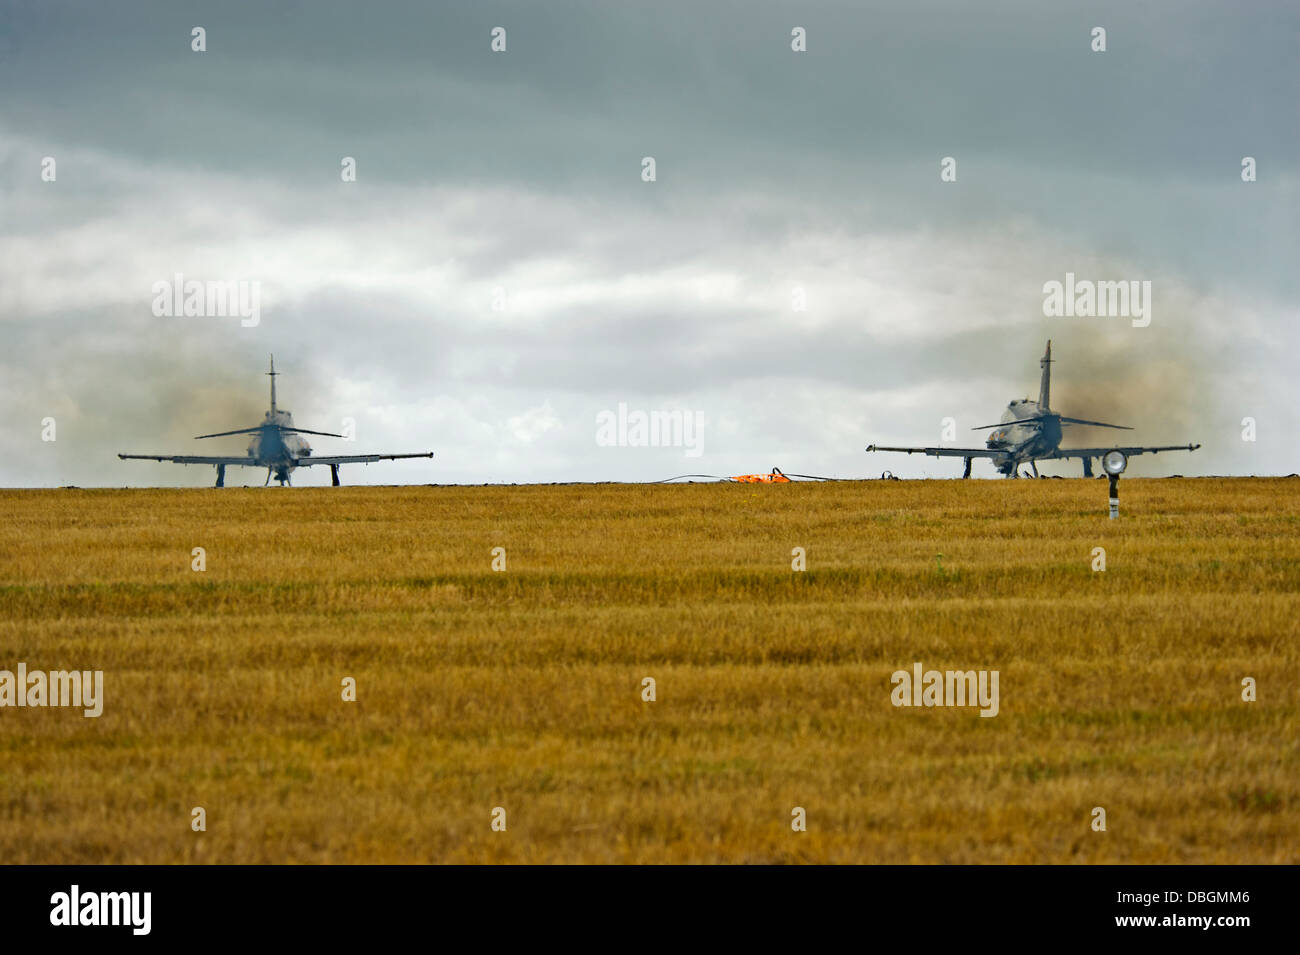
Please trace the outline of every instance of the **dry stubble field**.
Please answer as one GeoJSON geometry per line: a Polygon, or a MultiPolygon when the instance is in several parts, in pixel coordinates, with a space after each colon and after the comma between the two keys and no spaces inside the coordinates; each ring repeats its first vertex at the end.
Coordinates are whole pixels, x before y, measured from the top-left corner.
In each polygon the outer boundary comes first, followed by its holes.
{"type": "Polygon", "coordinates": [[[0,708],[0,860],[7,862],[1299,862],[1300,480],[1127,479],[1120,521],[1106,520],[1104,481],[932,481],[786,485],[582,486],[0,491],[0,669],[104,669],[106,706],[99,720],[65,709],[0,708]],[[889,675],[920,661],[928,668],[1000,670],[1000,714],[891,706],[889,675]],[[808,571],[791,572],[792,547],[807,548],[808,571]],[[808,832],[790,830],[793,806],[807,809],[808,832]],[[190,831],[193,806],[207,809],[207,832],[190,831]],[[343,677],[356,677],[358,702],[341,701],[343,677]],[[507,548],[506,572],[491,571],[491,548],[507,548]],[[1107,809],[1107,832],[1090,829],[1092,807],[1107,809]],[[1242,702],[1244,676],[1258,681],[1258,702],[1242,702]],[[657,680],[657,702],[641,701],[643,677],[657,680]],[[489,828],[495,806],[507,809],[507,831],[489,828]],[[191,570],[193,547],[206,548],[207,571],[191,570]],[[1095,546],[1106,548],[1106,572],[1090,569],[1095,546]]]}

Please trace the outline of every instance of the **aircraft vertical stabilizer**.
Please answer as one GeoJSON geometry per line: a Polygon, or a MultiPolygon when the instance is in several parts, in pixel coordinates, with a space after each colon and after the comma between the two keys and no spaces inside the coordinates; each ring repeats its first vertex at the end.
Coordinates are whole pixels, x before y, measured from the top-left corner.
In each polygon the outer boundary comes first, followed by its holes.
{"type": "Polygon", "coordinates": [[[1045,354],[1040,361],[1042,370],[1039,399],[1038,403],[1041,411],[1047,412],[1050,407],[1050,379],[1051,373],[1050,366],[1052,362],[1051,355],[1051,341],[1048,339],[1045,354]]]}
{"type": "Polygon", "coordinates": [[[268,373],[271,379],[270,388],[270,417],[274,419],[276,412],[276,394],[274,377],[278,374],[274,368],[274,360],[273,353],[270,357],[270,369],[268,373]]]}

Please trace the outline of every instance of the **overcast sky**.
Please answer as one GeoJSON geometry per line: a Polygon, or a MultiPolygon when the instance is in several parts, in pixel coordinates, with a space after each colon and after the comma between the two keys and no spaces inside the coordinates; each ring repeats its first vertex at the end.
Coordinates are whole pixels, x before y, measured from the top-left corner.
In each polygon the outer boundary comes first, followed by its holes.
{"type": "MultiPolygon", "coordinates": [[[[344,468],[345,484],[650,480],[691,472],[724,475],[771,469],[837,476],[959,476],[961,461],[863,453],[868,443],[937,445],[944,417],[956,419],[956,444],[978,447],[1010,399],[1036,395],[1043,341],[1054,339],[1055,410],[1135,426],[1124,442],[1204,444],[1196,454],[1135,460],[1131,474],[1283,474],[1299,471],[1296,353],[1300,344],[1300,134],[1300,9],[1294,3],[646,2],[129,2],[98,4],[0,1],[0,486],[211,484],[213,469],[117,460],[116,451],[240,455],[242,439],[192,440],[196,434],[254,425],[266,406],[266,355],[276,353],[280,401],[303,427],[333,432],[354,418],[357,440],[311,439],[317,454],[435,450],[435,459],[344,468]],[[1152,282],[1151,324],[1141,329],[1125,318],[1044,316],[1043,285],[1070,272],[1081,279],[1152,282]],[[244,328],[237,316],[154,316],[152,286],[179,273],[188,280],[260,282],[261,323],[244,328]],[[700,450],[600,446],[596,416],[625,404],[630,411],[679,409],[703,416],[700,450]],[[1258,181],[1242,182],[1242,157],[1255,158],[1258,181]],[[940,181],[942,158],[956,159],[956,182],[940,181]],[[792,28],[806,29],[807,52],[791,50],[792,28]],[[191,50],[193,27],[205,28],[207,52],[191,50]],[[356,159],[356,182],[341,180],[343,157],[356,159]],[[506,29],[506,51],[491,51],[493,27],[506,29]],[[1244,417],[1256,419],[1257,441],[1242,441],[1244,417]],[[657,180],[642,181],[643,157],[654,157],[657,180]],[[1096,26],[1106,28],[1106,52],[1092,51],[1096,26]],[[56,441],[42,441],[43,419],[55,419],[56,441]],[[55,158],[56,180],[42,180],[43,159],[55,158]]],[[[1108,445],[1118,433],[1074,428],[1065,444],[1108,445]]],[[[328,469],[294,474],[295,484],[329,483],[328,469]]],[[[265,473],[241,469],[227,483],[261,483],[265,473]]],[[[1044,466],[1048,473],[1078,474],[1078,463],[1044,466]]]]}

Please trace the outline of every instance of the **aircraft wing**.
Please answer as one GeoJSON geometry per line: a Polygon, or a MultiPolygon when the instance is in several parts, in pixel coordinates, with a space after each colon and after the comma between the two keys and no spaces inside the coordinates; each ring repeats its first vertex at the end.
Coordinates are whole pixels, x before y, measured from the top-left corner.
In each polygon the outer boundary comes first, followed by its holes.
{"type": "Polygon", "coordinates": [[[373,463],[382,460],[413,458],[430,458],[434,456],[433,452],[416,453],[345,455],[331,456],[318,456],[312,455],[295,458],[294,462],[297,467],[304,467],[314,465],[337,465],[351,463],[373,463]]]}
{"type": "Polygon", "coordinates": [[[240,457],[167,455],[118,454],[119,459],[139,459],[173,463],[190,464],[240,466],[258,467],[257,462],[252,458],[245,455],[240,457]]]}
{"type": "Polygon", "coordinates": [[[931,456],[942,457],[946,456],[967,458],[986,457],[992,459],[999,459],[1006,456],[1006,452],[986,448],[970,449],[943,447],[889,447],[872,445],[865,449],[869,452],[875,451],[911,453],[923,453],[931,456]]]}
{"type": "Polygon", "coordinates": [[[1129,457],[1146,453],[1156,454],[1162,451],[1193,451],[1199,448],[1200,444],[1190,444],[1175,446],[1155,446],[1115,447],[1058,449],[1052,453],[1039,458],[1037,460],[1054,459],[1102,457],[1109,452],[1117,450],[1129,457]]]}

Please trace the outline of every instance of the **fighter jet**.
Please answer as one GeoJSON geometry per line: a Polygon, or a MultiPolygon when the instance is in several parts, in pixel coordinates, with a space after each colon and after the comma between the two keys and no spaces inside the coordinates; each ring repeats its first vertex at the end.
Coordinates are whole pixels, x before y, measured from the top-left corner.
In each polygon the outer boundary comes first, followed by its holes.
{"type": "Polygon", "coordinates": [[[326,464],[331,468],[332,484],[339,487],[339,465],[351,463],[369,463],[390,459],[433,457],[433,452],[414,453],[313,456],[311,447],[301,435],[307,434],[342,438],[342,435],[299,428],[294,425],[291,412],[277,408],[274,361],[272,354],[270,364],[270,407],[261,423],[249,428],[198,436],[202,439],[244,434],[254,434],[244,457],[171,455],[119,454],[119,459],[139,459],[186,464],[203,464],[216,466],[216,487],[224,487],[227,466],[243,466],[267,469],[266,485],[274,474],[281,487],[291,483],[290,474],[295,468],[326,464]]]}
{"type": "Polygon", "coordinates": [[[887,447],[872,445],[865,450],[925,454],[938,457],[963,457],[965,462],[964,478],[969,478],[973,458],[988,457],[1005,477],[1015,478],[1022,463],[1028,462],[1034,475],[1038,477],[1037,460],[1081,458],[1085,477],[1093,477],[1092,460],[1101,457],[1106,471],[1117,473],[1125,468],[1128,456],[1174,450],[1195,451],[1200,444],[1152,447],[1126,446],[1061,449],[1062,427],[1076,425],[1133,430],[1129,427],[1063,416],[1050,409],[1051,340],[1040,363],[1042,369],[1039,399],[1036,403],[1028,398],[1011,401],[998,424],[979,426],[971,430],[993,429],[983,449],[938,447],[918,448],[887,447]]]}

